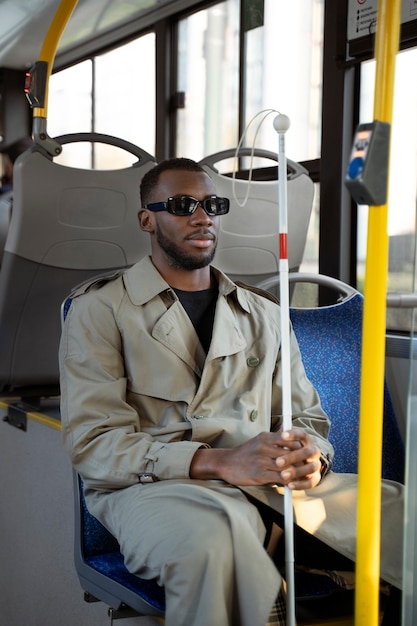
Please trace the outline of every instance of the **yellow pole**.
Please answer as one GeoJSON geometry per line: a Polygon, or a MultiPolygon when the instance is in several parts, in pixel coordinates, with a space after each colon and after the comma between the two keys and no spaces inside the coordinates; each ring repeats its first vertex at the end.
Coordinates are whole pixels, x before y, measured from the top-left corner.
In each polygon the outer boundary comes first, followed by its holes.
{"type": "MultiPolygon", "coordinates": [[[[355,611],[355,626],[376,626],[379,622],[379,578],[380,574],[381,470],[382,430],[386,313],[386,300],[388,261],[387,204],[380,206],[369,206],[364,305],[359,440],[357,539],[355,611]]],[[[379,0],[378,7],[375,54],[376,62],[376,78],[374,100],[374,120],[391,123],[392,118],[395,66],[395,60],[399,45],[401,0],[379,0]]]]}
{"type": "Polygon", "coordinates": [[[52,21],[46,36],[40,53],[39,60],[47,62],[48,66],[45,94],[45,102],[43,108],[34,108],[33,115],[36,117],[47,118],[48,92],[49,79],[51,74],[58,45],[62,34],[71,16],[74,9],[77,4],[78,0],[62,0],[52,21]]]}

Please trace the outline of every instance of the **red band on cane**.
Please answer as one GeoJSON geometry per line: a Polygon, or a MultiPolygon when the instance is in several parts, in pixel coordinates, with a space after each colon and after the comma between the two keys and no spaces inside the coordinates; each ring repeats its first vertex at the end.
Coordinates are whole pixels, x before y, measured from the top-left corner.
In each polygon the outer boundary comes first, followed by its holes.
{"type": "Polygon", "coordinates": [[[288,258],[287,239],[287,233],[282,233],[279,235],[280,251],[280,259],[286,259],[288,258]]]}

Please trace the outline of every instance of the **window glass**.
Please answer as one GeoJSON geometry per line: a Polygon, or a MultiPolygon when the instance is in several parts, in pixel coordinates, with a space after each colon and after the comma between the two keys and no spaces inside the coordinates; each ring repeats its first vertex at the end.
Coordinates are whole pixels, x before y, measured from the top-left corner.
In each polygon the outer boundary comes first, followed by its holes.
{"type": "MultiPolygon", "coordinates": [[[[184,97],[183,108],[179,108],[177,114],[177,155],[199,160],[216,152],[238,147],[239,139],[239,113],[243,112],[242,127],[249,125],[242,144],[268,150],[277,155],[278,141],[273,122],[277,109],[289,116],[291,125],[286,135],[286,155],[296,162],[320,157],[321,117],[321,85],[324,0],[314,0],[306,4],[305,0],[293,0],[290,4],[271,0],[242,0],[244,50],[243,67],[239,67],[239,17],[240,3],[236,0],[227,0],[179,21],[178,83],[177,90],[184,97]],[[239,103],[239,86],[243,79],[243,103],[239,103]]],[[[317,188],[302,269],[306,271],[318,271],[318,210],[319,194],[317,188]]],[[[236,166],[234,159],[226,159],[215,165],[222,172],[231,172],[236,166]]],[[[272,166],[269,159],[253,159],[252,167],[272,166]]],[[[241,160],[240,167],[249,169],[251,164],[249,158],[241,160]]]]}
{"type": "MultiPolygon", "coordinates": [[[[57,73],[51,76],[48,118],[48,134],[55,136],[62,134],[94,131],[100,133],[114,136],[133,143],[153,155],[155,151],[155,37],[153,32],[112,51],[89,60],[57,73]]],[[[129,166],[137,159],[128,152],[102,143],[76,143],[64,145],[63,153],[55,161],[64,164],[87,168],[93,167],[99,169],[115,169],[129,166]]]]}
{"type": "Polygon", "coordinates": [[[178,92],[184,96],[184,107],[178,109],[177,120],[177,155],[199,160],[220,150],[235,147],[238,142],[238,99],[239,77],[238,63],[239,55],[239,0],[227,0],[192,15],[180,21],[178,27],[178,92]]]}
{"type": "Polygon", "coordinates": [[[320,189],[319,183],[315,183],[314,188],[315,189],[314,194],[313,205],[309,225],[303,259],[300,268],[300,272],[314,273],[318,273],[319,269],[318,263],[319,241],[319,225],[320,189]]]}
{"type": "MultiPolygon", "coordinates": [[[[274,0],[245,0],[243,20],[244,30],[244,66],[243,70],[244,94],[244,124],[247,129],[245,144],[268,150],[276,154],[278,150],[278,136],[272,124],[277,113],[267,113],[271,110],[286,114],[290,120],[290,126],[285,135],[285,152],[287,157],[295,161],[304,161],[319,158],[321,149],[321,110],[324,12],[324,0],[294,0],[285,3],[274,0]]],[[[319,184],[315,184],[314,200],[304,255],[299,271],[318,272],[319,228],[319,184]]],[[[245,158],[244,165],[249,166],[245,158]]]]}
{"type": "MultiPolygon", "coordinates": [[[[155,33],[150,33],[95,59],[95,131],[124,139],[135,144],[153,155],[155,151],[155,33]]],[[[103,169],[115,166],[115,158],[120,167],[130,165],[133,161],[129,153],[121,152],[117,158],[116,153],[107,147],[99,144],[96,150],[96,167],[103,169]]]]}
{"type": "MultiPolygon", "coordinates": [[[[390,169],[388,203],[389,266],[388,271],[388,292],[413,292],[413,278],[414,244],[416,225],[417,157],[417,82],[409,79],[414,73],[417,62],[417,49],[403,51],[397,55],[395,75],[395,89],[391,138],[390,169]]],[[[360,122],[368,122],[373,120],[373,108],[375,73],[375,61],[370,61],[362,64],[361,73],[361,95],[360,122]]],[[[358,206],[358,250],[357,273],[358,287],[362,289],[366,266],[366,246],[368,211],[368,206],[358,206]]],[[[387,311],[387,328],[392,329],[411,329],[411,310],[390,308],[387,311]]]]}
{"type": "MultiPolygon", "coordinates": [[[[262,110],[273,109],[285,114],[290,118],[291,125],[286,134],[286,152],[288,157],[298,162],[320,157],[323,23],[324,0],[280,2],[273,0],[264,0],[264,9],[263,24],[252,28],[250,21],[245,32],[245,121],[246,125],[262,110]]],[[[273,117],[268,117],[262,125],[256,140],[256,145],[276,152],[278,143],[276,133],[273,127],[273,117]]],[[[247,136],[247,142],[250,146],[254,140],[254,132],[247,136]]],[[[255,133],[262,118],[260,115],[253,127],[255,133]]],[[[261,2],[247,0],[249,4],[261,6],[261,2]]]]}
{"type": "MultiPolygon", "coordinates": [[[[71,133],[90,132],[92,128],[92,61],[88,60],[52,75],[49,82],[49,98],[47,126],[48,134],[52,137],[71,133]]],[[[76,163],[78,167],[87,168],[91,167],[91,145],[78,143],[64,145],[62,154],[55,160],[62,164],[68,165],[76,163]]]]}
{"type": "MultiPolygon", "coordinates": [[[[284,3],[273,0],[243,0],[245,57],[242,71],[244,83],[244,125],[250,126],[244,143],[277,152],[277,139],[272,116],[264,116],[261,112],[270,109],[277,110],[289,116],[291,123],[286,140],[288,156],[297,161],[318,158],[320,154],[321,120],[321,92],[323,17],[324,0],[314,0],[310,3],[300,0],[284,3]]],[[[217,151],[235,147],[238,142],[238,99],[239,77],[238,52],[238,0],[228,0],[181,20],[179,24],[179,68],[178,91],[185,94],[184,108],[178,110],[177,154],[189,156],[198,160],[217,151]]]]}

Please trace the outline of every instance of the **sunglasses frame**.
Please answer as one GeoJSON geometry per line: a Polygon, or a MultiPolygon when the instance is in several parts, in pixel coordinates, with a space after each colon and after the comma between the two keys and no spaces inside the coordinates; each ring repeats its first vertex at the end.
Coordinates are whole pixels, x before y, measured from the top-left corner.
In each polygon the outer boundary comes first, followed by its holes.
{"type": "Polygon", "coordinates": [[[188,216],[193,214],[199,205],[203,208],[207,215],[212,217],[227,214],[230,208],[230,200],[224,197],[220,197],[216,195],[212,195],[200,200],[187,195],[182,195],[180,196],[171,197],[164,201],[158,202],[145,205],[146,208],[154,212],[166,211],[174,215],[183,216],[188,216]],[[187,199],[195,203],[192,209],[185,212],[177,211],[176,206],[179,202],[183,202],[187,199]],[[219,200],[224,205],[222,210],[219,212],[211,212],[211,206],[213,199],[219,200]]]}

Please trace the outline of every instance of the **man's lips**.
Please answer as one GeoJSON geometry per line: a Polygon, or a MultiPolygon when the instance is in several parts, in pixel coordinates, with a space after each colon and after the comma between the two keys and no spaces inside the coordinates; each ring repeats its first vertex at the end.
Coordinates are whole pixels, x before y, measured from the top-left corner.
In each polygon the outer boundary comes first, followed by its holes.
{"type": "Polygon", "coordinates": [[[192,234],[187,237],[187,240],[214,240],[215,238],[214,234],[209,231],[205,232],[200,231],[192,234]]]}
{"type": "Polygon", "coordinates": [[[187,240],[192,242],[196,247],[209,247],[215,239],[214,234],[210,232],[196,232],[186,238],[187,240]]]}

